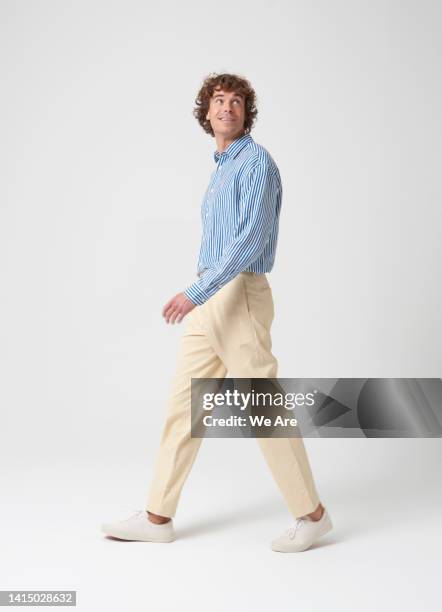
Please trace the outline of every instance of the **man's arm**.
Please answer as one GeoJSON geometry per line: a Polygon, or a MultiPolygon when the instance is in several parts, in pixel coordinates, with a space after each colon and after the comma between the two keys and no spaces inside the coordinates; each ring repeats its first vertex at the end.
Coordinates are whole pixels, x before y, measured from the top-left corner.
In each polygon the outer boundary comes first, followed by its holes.
{"type": "Polygon", "coordinates": [[[243,181],[240,205],[241,211],[240,221],[236,230],[234,238],[226,248],[217,263],[206,271],[202,277],[185,289],[184,295],[196,305],[201,305],[206,301],[223,286],[257,259],[264,249],[270,235],[275,212],[275,186],[273,172],[266,161],[257,160],[243,181]]]}

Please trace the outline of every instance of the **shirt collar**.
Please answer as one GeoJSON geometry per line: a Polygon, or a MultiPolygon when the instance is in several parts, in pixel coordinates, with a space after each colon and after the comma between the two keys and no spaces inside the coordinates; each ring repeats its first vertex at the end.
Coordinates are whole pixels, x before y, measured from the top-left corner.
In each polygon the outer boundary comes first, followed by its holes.
{"type": "Polygon", "coordinates": [[[213,155],[216,163],[218,162],[221,156],[231,157],[232,159],[235,158],[238,153],[249,143],[253,140],[251,134],[245,134],[240,137],[234,140],[228,147],[225,151],[221,153],[216,150],[213,155]]]}

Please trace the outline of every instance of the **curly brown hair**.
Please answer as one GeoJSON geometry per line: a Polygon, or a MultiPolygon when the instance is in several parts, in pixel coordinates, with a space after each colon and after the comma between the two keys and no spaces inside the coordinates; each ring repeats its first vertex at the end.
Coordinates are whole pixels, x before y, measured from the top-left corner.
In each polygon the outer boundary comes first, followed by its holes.
{"type": "Polygon", "coordinates": [[[248,80],[239,75],[223,73],[223,74],[212,73],[205,78],[201,88],[195,100],[196,107],[194,108],[193,113],[204,131],[214,136],[213,130],[209,120],[206,117],[214,90],[220,87],[223,91],[236,93],[244,96],[245,106],[245,114],[244,129],[246,134],[250,132],[255,122],[258,112],[256,106],[257,98],[254,90],[248,80]]]}

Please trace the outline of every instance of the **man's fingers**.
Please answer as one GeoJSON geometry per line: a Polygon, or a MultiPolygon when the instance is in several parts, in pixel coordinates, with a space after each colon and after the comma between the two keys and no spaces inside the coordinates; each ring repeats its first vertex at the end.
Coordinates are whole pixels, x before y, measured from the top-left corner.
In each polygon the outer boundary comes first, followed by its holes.
{"type": "Polygon", "coordinates": [[[180,311],[179,310],[178,315],[176,319],[176,323],[181,323],[181,322],[185,315],[185,313],[184,313],[180,311]]]}
{"type": "Polygon", "coordinates": [[[176,309],[172,308],[167,312],[166,319],[167,323],[170,323],[171,321],[171,319],[176,309]]]}
{"type": "Polygon", "coordinates": [[[171,300],[165,307],[164,310],[164,315],[162,315],[166,317],[170,317],[171,313],[175,310],[177,306],[175,300],[171,300]]]}
{"type": "Polygon", "coordinates": [[[167,323],[174,323],[180,308],[178,303],[175,299],[167,310],[165,314],[165,316],[167,323]]]}
{"type": "Polygon", "coordinates": [[[174,313],[172,315],[172,323],[179,323],[183,317],[182,304],[178,303],[176,306],[174,313]]]}
{"type": "Polygon", "coordinates": [[[174,300],[174,298],[170,300],[164,305],[162,312],[162,315],[165,316],[166,316],[167,311],[170,309],[173,304],[174,300]]]}
{"type": "Polygon", "coordinates": [[[174,321],[172,322],[180,323],[186,315],[188,312],[188,310],[185,303],[182,302],[177,305],[177,307],[176,311],[174,315],[174,321]]]}
{"type": "Polygon", "coordinates": [[[163,316],[165,317],[163,318],[169,319],[171,315],[173,312],[173,307],[169,307],[165,312],[163,316]]]}

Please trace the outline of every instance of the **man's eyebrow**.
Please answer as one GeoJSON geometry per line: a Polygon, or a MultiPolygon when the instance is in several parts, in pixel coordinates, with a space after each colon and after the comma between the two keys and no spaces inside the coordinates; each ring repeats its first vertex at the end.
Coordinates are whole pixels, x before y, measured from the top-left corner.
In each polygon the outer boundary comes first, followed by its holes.
{"type": "MultiPolygon", "coordinates": [[[[213,98],[218,97],[224,97],[225,94],[223,93],[215,93],[214,95],[213,93],[213,98]]],[[[238,97],[243,98],[243,96],[244,95],[235,93],[232,97],[238,97]]]]}

